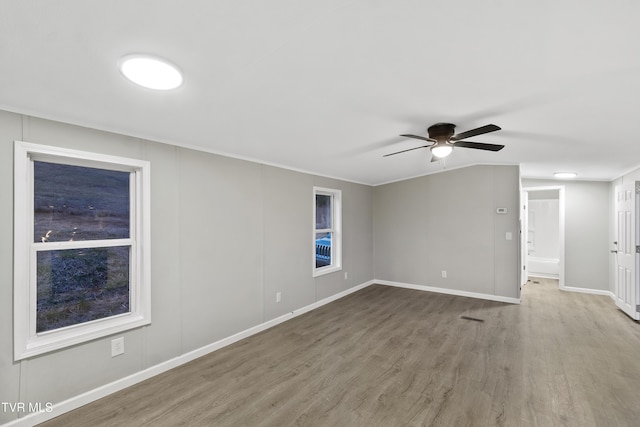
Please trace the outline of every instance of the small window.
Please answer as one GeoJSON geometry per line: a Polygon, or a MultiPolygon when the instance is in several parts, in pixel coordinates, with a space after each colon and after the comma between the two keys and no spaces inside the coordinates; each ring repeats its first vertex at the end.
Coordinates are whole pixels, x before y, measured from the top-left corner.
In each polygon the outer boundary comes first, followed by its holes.
{"type": "Polygon", "coordinates": [[[21,359],[150,323],[149,302],[149,162],[16,142],[15,153],[15,273],[14,291],[15,359],[21,359]]]}
{"type": "Polygon", "coordinates": [[[341,254],[341,191],[338,190],[314,187],[314,231],[313,236],[314,246],[313,275],[316,276],[340,270],[342,265],[341,254]]]}

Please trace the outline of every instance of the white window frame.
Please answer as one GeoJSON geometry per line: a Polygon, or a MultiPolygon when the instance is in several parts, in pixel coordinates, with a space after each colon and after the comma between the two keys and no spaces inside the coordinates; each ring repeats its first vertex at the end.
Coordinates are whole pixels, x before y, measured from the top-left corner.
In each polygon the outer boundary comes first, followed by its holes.
{"type": "Polygon", "coordinates": [[[150,163],[146,161],[15,141],[14,152],[14,360],[20,360],[142,326],[151,324],[150,270],[150,163]],[[46,244],[51,250],[93,247],[96,241],[34,243],[34,206],[34,161],[39,161],[130,172],[130,239],[113,239],[108,245],[117,246],[126,245],[131,247],[129,295],[130,299],[129,312],[109,317],[38,333],[36,331],[36,255],[36,245],[46,244]]]}
{"type": "Polygon", "coordinates": [[[315,277],[342,270],[342,194],[341,190],[313,186],[313,194],[312,241],[313,245],[312,256],[313,277],[315,277]],[[331,202],[332,228],[326,229],[316,229],[316,195],[324,195],[331,196],[331,202]],[[331,264],[323,267],[316,267],[316,235],[319,233],[326,233],[330,232],[332,236],[331,245],[331,264]]]}

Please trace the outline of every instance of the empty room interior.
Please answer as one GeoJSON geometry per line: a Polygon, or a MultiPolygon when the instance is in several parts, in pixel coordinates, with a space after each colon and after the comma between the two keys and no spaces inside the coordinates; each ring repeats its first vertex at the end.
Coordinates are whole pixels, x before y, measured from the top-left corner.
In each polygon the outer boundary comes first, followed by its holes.
{"type": "Polygon", "coordinates": [[[31,2],[8,0],[0,4],[0,219],[0,426],[172,426],[307,425],[632,426],[640,423],[640,148],[635,135],[640,135],[640,3],[629,1],[506,2],[502,1],[318,2],[199,1],[31,2]]]}

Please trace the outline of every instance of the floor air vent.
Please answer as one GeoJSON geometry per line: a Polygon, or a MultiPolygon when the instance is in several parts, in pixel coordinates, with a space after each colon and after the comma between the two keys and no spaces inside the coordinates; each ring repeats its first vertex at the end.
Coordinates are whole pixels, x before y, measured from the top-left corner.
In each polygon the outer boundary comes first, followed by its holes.
{"type": "Polygon", "coordinates": [[[484,322],[484,320],[482,319],[466,316],[461,316],[461,320],[462,319],[473,321],[480,322],[484,322]]]}

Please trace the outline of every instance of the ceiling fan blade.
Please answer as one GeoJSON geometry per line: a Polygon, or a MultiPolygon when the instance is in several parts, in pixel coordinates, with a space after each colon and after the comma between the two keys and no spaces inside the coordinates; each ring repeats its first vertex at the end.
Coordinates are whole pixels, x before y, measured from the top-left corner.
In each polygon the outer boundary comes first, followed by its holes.
{"type": "Polygon", "coordinates": [[[428,137],[416,135],[408,134],[404,134],[399,136],[411,138],[418,139],[431,142],[435,142],[437,141],[428,137]]]}
{"type": "Polygon", "coordinates": [[[496,152],[501,150],[505,146],[503,145],[491,144],[474,142],[468,141],[459,141],[454,143],[454,147],[460,147],[492,151],[496,152]]]}
{"type": "Polygon", "coordinates": [[[416,147],[405,150],[400,151],[384,155],[382,156],[385,157],[386,157],[402,153],[406,152],[411,151],[422,148],[426,148],[430,146],[429,145],[425,145],[425,146],[416,147]]]}
{"type": "Polygon", "coordinates": [[[460,133],[452,136],[450,141],[457,141],[463,139],[496,131],[501,130],[499,126],[493,124],[489,124],[481,127],[460,133]]]}

